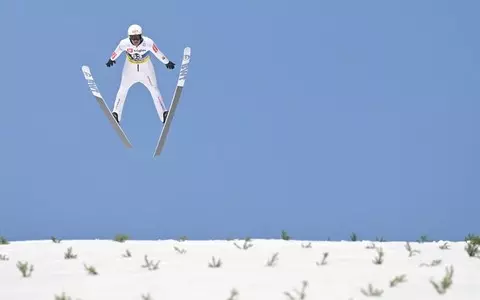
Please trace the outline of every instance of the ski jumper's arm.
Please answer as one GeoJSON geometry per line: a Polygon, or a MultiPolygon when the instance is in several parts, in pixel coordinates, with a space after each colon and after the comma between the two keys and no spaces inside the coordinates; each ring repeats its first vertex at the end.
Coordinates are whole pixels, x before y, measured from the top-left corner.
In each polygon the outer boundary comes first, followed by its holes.
{"type": "Polygon", "coordinates": [[[110,58],[110,60],[115,61],[126,48],[125,45],[124,40],[121,40],[115,49],[110,58]]]}
{"type": "Polygon", "coordinates": [[[157,59],[159,59],[162,63],[167,64],[169,63],[169,60],[163,52],[157,47],[155,42],[153,40],[149,39],[148,40],[148,46],[150,51],[155,55],[157,59]]]}

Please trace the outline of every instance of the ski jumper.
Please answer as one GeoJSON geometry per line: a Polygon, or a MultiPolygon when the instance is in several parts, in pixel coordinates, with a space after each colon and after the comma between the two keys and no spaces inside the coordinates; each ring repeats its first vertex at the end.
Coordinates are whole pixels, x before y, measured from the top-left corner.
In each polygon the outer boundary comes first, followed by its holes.
{"type": "Polygon", "coordinates": [[[158,86],[154,67],[150,59],[149,52],[153,53],[162,63],[167,64],[169,60],[159,49],[153,40],[143,35],[143,39],[138,46],[133,45],[129,38],[122,39],[110,57],[113,62],[117,59],[124,50],[126,53],[126,58],[122,73],[120,86],[117,93],[113,109],[118,115],[118,120],[121,120],[122,113],[128,91],[133,84],[138,83],[142,83],[149,91],[153,99],[154,104],[161,121],[164,122],[163,114],[166,110],[164,102],[158,86]]]}

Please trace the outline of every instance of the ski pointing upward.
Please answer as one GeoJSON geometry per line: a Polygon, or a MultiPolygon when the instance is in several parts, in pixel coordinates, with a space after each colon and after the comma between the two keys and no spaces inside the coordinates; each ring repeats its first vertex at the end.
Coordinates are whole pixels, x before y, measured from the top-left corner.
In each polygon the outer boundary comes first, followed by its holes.
{"type": "Polygon", "coordinates": [[[189,47],[184,48],[184,49],[182,62],[179,75],[173,97],[170,105],[169,112],[166,119],[156,146],[153,157],[160,155],[166,141],[168,133],[170,129],[171,123],[173,118],[180,99],[185,82],[188,71],[190,61],[191,53],[191,48],[189,47]]]}
{"type": "Polygon", "coordinates": [[[108,119],[110,123],[124,144],[128,148],[132,148],[132,145],[128,139],[126,135],[120,126],[116,121],[101,94],[96,84],[89,67],[84,65],[82,67],[82,71],[87,82],[91,92],[95,98],[100,107],[108,119]]]}

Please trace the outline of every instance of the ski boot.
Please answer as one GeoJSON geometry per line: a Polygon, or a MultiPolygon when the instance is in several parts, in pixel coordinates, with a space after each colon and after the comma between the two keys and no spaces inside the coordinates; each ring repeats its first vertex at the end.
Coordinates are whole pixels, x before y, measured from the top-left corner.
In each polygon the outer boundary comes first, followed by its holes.
{"type": "Polygon", "coordinates": [[[166,110],[168,111],[164,111],[163,114],[163,123],[165,123],[168,115],[168,112],[170,111],[166,110]]]}
{"type": "Polygon", "coordinates": [[[119,124],[120,123],[118,119],[118,114],[115,112],[112,113],[112,114],[114,118],[117,122],[119,124]]]}

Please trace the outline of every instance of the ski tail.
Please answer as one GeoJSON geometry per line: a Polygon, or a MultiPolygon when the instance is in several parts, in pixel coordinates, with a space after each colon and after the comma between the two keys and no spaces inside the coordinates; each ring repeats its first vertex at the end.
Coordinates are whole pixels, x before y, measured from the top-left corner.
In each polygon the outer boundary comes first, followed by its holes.
{"type": "Polygon", "coordinates": [[[95,97],[96,101],[102,110],[112,126],[120,138],[124,145],[128,148],[132,148],[132,145],[125,133],[118,123],[117,123],[100,92],[94,79],[89,67],[85,65],[82,67],[82,71],[85,78],[92,94],[95,97]]]}
{"type": "Polygon", "coordinates": [[[182,62],[177,82],[170,106],[168,115],[163,127],[154,152],[154,157],[160,155],[166,141],[169,130],[170,132],[171,123],[175,113],[180,100],[181,95],[184,87],[187,75],[190,61],[191,53],[191,47],[185,47],[184,49],[182,62]]]}

